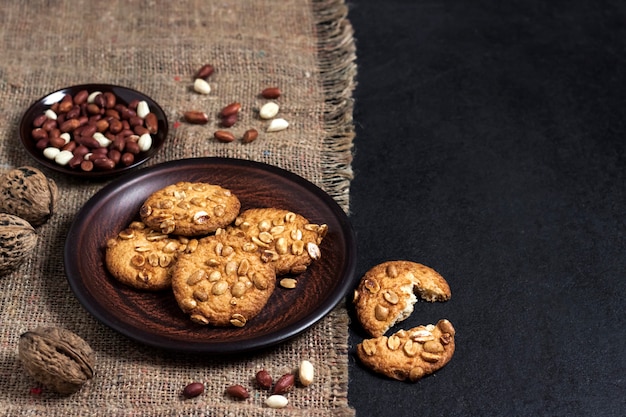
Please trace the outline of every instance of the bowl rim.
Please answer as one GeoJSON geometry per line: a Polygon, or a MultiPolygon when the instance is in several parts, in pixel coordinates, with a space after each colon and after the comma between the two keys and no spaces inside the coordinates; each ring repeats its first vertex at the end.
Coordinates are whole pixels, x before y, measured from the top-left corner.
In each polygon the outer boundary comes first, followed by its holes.
{"type": "MultiPolygon", "coordinates": [[[[87,83],[68,86],[50,92],[33,101],[21,117],[18,126],[21,144],[31,158],[40,164],[54,171],[78,178],[108,178],[120,175],[128,172],[143,164],[153,157],[163,146],[169,133],[169,125],[166,114],[161,105],[148,95],[133,88],[115,84],[101,83],[87,83]],[[45,110],[71,91],[75,93],[84,89],[91,91],[114,92],[119,100],[121,91],[124,96],[129,95],[147,101],[151,111],[157,115],[159,126],[157,134],[153,135],[153,142],[152,147],[130,165],[123,167],[117,167],[108,171],[84,171],[72,169],[58,164],[44,157],[42,152],[36,148],[30,134],[32,127],[32,122],[40,110],[45,110]]],[[[122,101],[128,104],[128,100],[122,98],[122,101]]]]}

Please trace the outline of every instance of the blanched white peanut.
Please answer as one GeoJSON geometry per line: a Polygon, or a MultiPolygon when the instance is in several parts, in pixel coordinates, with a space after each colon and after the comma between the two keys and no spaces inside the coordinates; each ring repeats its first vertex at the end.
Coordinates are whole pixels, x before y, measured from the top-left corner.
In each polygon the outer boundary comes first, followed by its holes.
{"type": "Polygon", "coordinates": [[[61,152],[60,149],[59,149],[55,147],[48,147],[43,150],[43,155],[47,158],[53,160],[54,160],[57,155],[61,152]]]}
{"type": "Polygon", "coordinates": [[[283,408],[288,404],[288,400],[285,396],[276,394],[277,395],[272,395],[265,400],[265,404],[269,407],[278,409],[279,408],[283,408]]]}
{"type": "Polygon", "coordinates": [[[94,103],[95,97],[103,93],[99,91],[93,91],[87,98],[87,103],[94,103]]]}
{"type": "Polygon", "coordinates": [[[57,115],[53,110],[49,109],[47,109],[44,114],[45,114],[48,119],[57,120],[57,115]]]}
{"type": "Polygon", "coordinates": [[[147,151],[151,148],[152,144],[152,138],[150,134],[149,133],[145,133],[140,136],[138,141],[137,143],[141,151],[147,151]]]}
{"type": "Polygon", "coordinates": [[[260,108],[259,112],[259,116],[263,119],[271,119],[277,115],[279,110],[279,107],[277,103],[273,102],[267,102],[260,108]]]}
{"type": "Polygon", "coordinates": [[[204,79],[198,78],[194,80],[194,90],[199,93],[202,94],[208,94],[211,92],[211,88],[207,81],[204,80],[204,79]]]}
{"type": "Polygon", "coordinates": [[[150,114],[150,110],[147,102],[143,100],[137,104],[136,112],[138,116],[143,119],[143,117],[144,119],[149,112],[150,114]]]}
{"type": "Polygon", "coordinates": [[[65,144],[69,143],[71,140],[71,136],[70,134],[66,132],[67,133],[63,133],[59,136],[65,141],[65,144]]]}
{"type": "Polygon", "coordinates": [[[314,376],[314,368],[311,362],[307,360],[303,360],[300,365],[299,370],[299,378],[300,382],[304,387],[309,386],[313,382],[314,376]]]}
{"type": "Polygon", "coordinates": [[[289,124],[285,119],[281,118],[276,118],[278,119],[273,119],[267,129],[267,132],[276,132],[284,130],[289,126],[289,124]]]}
{"type": "Polygon", "coordinates": [[[74,156],[72,152],[67,150],[63,150],[65,151],[61,151],[55,156],[54,161],[58,164],[62,166],[67,165],[69,162],[74,156]]]}
{"type": "Polygon", "coordinates": [[[100,147],[106,148],[113,142],[101,133],[100,132],[96,132],[95,134],[94,132],[93,138],[99,143],[100,147]]]}

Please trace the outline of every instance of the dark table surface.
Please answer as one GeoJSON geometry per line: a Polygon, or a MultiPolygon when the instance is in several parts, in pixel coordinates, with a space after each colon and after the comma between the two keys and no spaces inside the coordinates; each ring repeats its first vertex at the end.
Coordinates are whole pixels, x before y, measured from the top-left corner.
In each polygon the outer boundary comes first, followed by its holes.
{"type": "Polygon", "coordinates": [[[415,383],[392,381],[365,370],[354,354],[356,345],[366,336],[352,317],[349,398],[359,416],[626,416],[626,215],[626,2],[615,0],[581,1],[351,0],[349,18],[355,30],[359,68],[355,107],[355,176],[351,190],[351,218],[358,240],[358,275],[385,260],[408,259],[433,267],[447,279],[453,292],[450,302],[436,304],[418,303],[412,316],[393,330],[449,319],[457,329],[457,350],[451,362],[438,372],[415,383]]]}

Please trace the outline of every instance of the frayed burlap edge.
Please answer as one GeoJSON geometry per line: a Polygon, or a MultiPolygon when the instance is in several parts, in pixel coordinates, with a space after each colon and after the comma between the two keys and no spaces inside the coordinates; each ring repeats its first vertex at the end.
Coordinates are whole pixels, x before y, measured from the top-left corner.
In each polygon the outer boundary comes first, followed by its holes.
{"type": "Polygon", "coordinates": [[[349,213],[349,188],[354,175],[351,167],[354,132],[353,118],[353,103],[352,93],[356,85],[356,48],[353,36],[353,29],[347,17],[348,8],[342,0],[313,0],[312,4],[318,37],[318,54],[322,86],[325,100],[324,119],[325,136],[324,140],[325,148],[323,167],[323,186],[345,211],[349,213]]]}
{"type": "MultiPolygon", "coordinates": [[[[354,135],[353,112],[354,101],[352,94],[356,84],[356,48],[353,35],[354,31],[347,17],[349,9],[343,0],[313,0],[312,5],[318,38],[318,59],[325,103],[324,112],[324,124],[325,136],[324,141],[323,176],[322,181],[325,189],[348,214],[349,210],[349,194],[350,184],[353,177],[352,164],[352,152],[354,135]]],[[[348,391],[348,380],[344,378],[348,373],[348,361],[334,368],[333,380],[338,381],[338,386],[334,388],[338,398],[345,400],[346,408],[341,409],[341,415],[347,417],[355,414],[355,410],[348,405],[347,395],[348,391]]],[[[348,354],[348,322],[337,333],[337,344],[345,347],[345,354],[348,354]]]]}

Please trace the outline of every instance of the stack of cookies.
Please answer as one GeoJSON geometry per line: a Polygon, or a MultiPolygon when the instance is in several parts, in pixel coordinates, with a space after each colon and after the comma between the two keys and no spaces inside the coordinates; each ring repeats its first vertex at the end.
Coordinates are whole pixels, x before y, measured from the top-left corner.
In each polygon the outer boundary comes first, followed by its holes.
{"type": "Polygon", "coordinates": [[[243,327],[263,309],[275,288],[277,277],[289,274],[299,274],[305,271],[312,262],[321,256],[319,246],[327,231],[327,225],[311,223],[300,214],[279,208],[254,208],[242,211],[239,199],[229,190],[217,185],[199,182],[179,182],[155,191],[145,200],[139,212],[140,220],[134,221],[107,242],[105,260],[108,270],[115,279],[138,290],[153,291],[171,289],[178,305],[194,322],[203,325],[243,327]]]}
{"type": "Polygon", "coordinates": [[[373,370],[394,379],[415,381],[445,366],[451,359],[455,349],[455,329],[447,319],[439,320],[436,325],[417,326],[408,330],[403,329],[389,336],[385,336],[391,327],[408,318],[412,313],[418,298],[428,302],[447,301],[451,296],[449,285],[441,275],[429,267],[415,262],[398,260],[386,262],[373,267],[363,276],[354,294],[354,300],[356,314],[363,327],[373,338],[365,340],[357,346],[357,355],[364,364],[373,370]]]}

